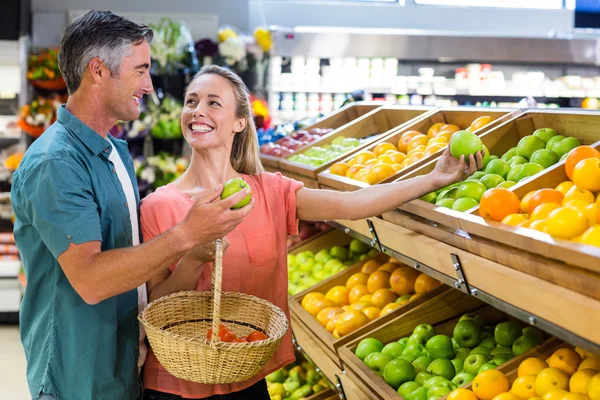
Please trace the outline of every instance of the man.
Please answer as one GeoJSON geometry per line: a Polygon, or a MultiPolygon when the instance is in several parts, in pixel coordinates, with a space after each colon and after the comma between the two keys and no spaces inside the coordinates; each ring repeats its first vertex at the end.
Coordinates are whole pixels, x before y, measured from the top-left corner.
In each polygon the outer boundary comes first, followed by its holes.
{"type": "Polygon", "coordinates": [[[75,20],[67,27],[61,46],[59,64],[70,94],[67,104],[59,109],[57,121],[30,147],[13,180],[12,200],[16,216],[15,239],[21,253],[28,283],[21,309],[21,335],[27,359],[27,377],[32,398],[69,400],[112,400],[139,399],[141,395],[139,372],[145,353],[137,314],[146,301],[145,282],[192,249],[208,244],[230,232],[252,210],[253,204],[236,211],[229,210],[248,193],[241,192],[223,201],[217,200],[223,186],[200,196],[183,222],[155,239],[140,245],[138,213],[139,199],[134,169],[125,143],[109,136],[108,132],[117,120],[133,120],[139,117],[138,104],[140,99],[153,90],[149,73],[152,30],[109,12],[91,11],[75,20]]]}

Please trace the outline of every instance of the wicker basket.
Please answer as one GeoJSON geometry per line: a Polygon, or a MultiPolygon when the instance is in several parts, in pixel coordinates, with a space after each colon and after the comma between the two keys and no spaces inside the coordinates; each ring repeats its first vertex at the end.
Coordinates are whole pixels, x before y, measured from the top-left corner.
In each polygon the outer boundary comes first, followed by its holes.
{"type": "Polygon", "coordinates": [[[288,329],[288,321],[282,310],[265,300],[247,294],[231,292],[222,292],[222,245],[219,239],[216,246],[216,260],[213,264],[212,283],[212,292],[185,291],[162,297],[150,303],[139,315],[139,319],[144,326],[151,346],[157,358],[168,372],[174,376],[189,381],[206,384],[224,384],[244,381],[256,375],[275,352],[288,329]],[[205,338],[210,327],[216,333],[220,324],[224,325],[239,337],[245,336],[256,330],[264,333],[270,338],[263,341],[244,343],[232,343],[219,341],[218,334],[213,334],[211,340],[205,338]]]}

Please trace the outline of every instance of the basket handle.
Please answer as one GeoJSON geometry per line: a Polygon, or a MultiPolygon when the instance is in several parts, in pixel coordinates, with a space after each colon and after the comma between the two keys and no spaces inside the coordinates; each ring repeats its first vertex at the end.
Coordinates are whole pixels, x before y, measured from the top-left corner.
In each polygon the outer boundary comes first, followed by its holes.
{"type": "Polygon", "coordinates": [[[222,262],[223,252],[221,239],[217,239],[215,242],[215,261],[213,264],[211,284],[213,293],[213,314],[211,344],[214,348],[215,343],[219,340],[220,313],[220,309],[222,288],[222,262]]]}

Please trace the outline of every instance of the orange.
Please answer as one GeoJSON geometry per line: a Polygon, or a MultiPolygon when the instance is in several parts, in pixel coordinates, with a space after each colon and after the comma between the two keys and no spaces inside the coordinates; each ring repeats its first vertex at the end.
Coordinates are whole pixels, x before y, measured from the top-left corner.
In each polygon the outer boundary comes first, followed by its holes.
{"type": "Polygon", "coordinates": [[[362,310],[362,311],[371,321],[380,317],[381,311],[379,308],[375,307],[369,307],[362,310]]]}
{"type": "Polygon", "coordinates": [[[539,358],[532,357],[525,360],[519,365],[518,370],[518,376],[520,377],[526,375],[537,375],[541,371],[546,368],[548,368],[548,364],[544,361],[539,358]]]}
{"type": "Polygon", "coordinates": [[[512,226],[516,226],[523,222],[527,221],[527,219],[524,214],[512,213],[514,214],[510,214],[504,218],[501,222],[508,225],[512,226]]]}
{"type": "Polygon", "coordinates": [[[448,400],[479,400],[471,390],[462,388],[458,388],[450,393],[446,398],[448,400]]]}
{"type": "Polygon", "coordinates": [[[527,221],[523,221],[516,226],[524,228],[528,228],[531,223],[531,221],[529,220],[525,220],[527,221]]]}
{"type": "Polygon", "coordinates": [[[381,311],[380,316],[382,317],[392,312],[397,309],[403,307],[399,304],[395,303],[388,303],[381,311]]]}
{"type": "Polygon", "coordinates": [[[590,158],[600,158],[600,152],[593,147],[584,145],[576,148],[569,152],[566,158],[565,163],[565,171],[569,179],[573,180],[573,173],[574,169],[578,163],[582,160],[590,158]]]}
{"type": "Polygon", "coordinates": [[[378,270],[386,271],[390,273],[391,274],[397,269],[401,266],[398,263],[388,262],[378,268],[378,270]]]}
{"type": "Polygon", "coordinates": [[[535,384],[537,396],[543,397],[547,393],[553,389],[566,390],[568,389],[569,380],[569,376],[561,370],[556,368],[546,368],[538,373],[535,384]]]}
{"type": "Polygon", "coordinates": [[[583,369],[578,371],[570,378],[569,383],[569,391],[577,393],[588,394],[588,386],[589,382],[592,378],[597,372],[597,371],[590,369],[583,369]]]}
{"type": "Polygon", "coordinates": [[[377,157],[385,153],[390,150],[393,150],[398,151],[398,149],[394,144],[385,142],[383,143],[377,144],[373,150],[373,152],[377,157]]]}
{"type": "Polygon", "coordinates": [[[531,215],[535,208],[541,204],[550,203],[554,203],[560,206],[565,196],[557,190],[553,189],[540,189],[535,192],[531,197],[528,204],[528,213],[531,215]]]}
{"type": "Polygon", "coordinates": [[[396,172],[400,171],[403,167],[401,164],[394,164],[393,166],[396,172]]]}
{"type": "Polygon", "coordinates": [[[573,186],[564,196],[563,205],[568,201],[577,200],[584,202],[588,204],[591,204],[595,202],[595,198],[592,192],[588,190],[579,188],[577,186],[573,186]]]}
{"type": "Polygon", "coordinates": [[[541,398],[544,400],[563,400],[568,393],[567,391],[563,390],[555,389],[553,389],[548,392],[541,398]]]}
{"type": "Polygon", "coordinates": [[[593,226],[597,223],[596,218],[596,212],[597,204],[588,204],[580,200],[570,200],[563,205],[566,207],[573,207],[579,210],[587,216],[589,222],[589,226],[593,226]]]}
{"type": "Polygon", "coordinates": [[[369,160],[376,158],[376,156],[373,152],[367,151],[360,151],[354,156],[354,160],[356,164],[363,164],[369,160]]]}
{"type": "Polygon", "coordinates": [[[367,178],[370,171],[370,169],[365,167],[357,172],[352,178],[356,180],[362,181],[366,181],[366,183],[370,183],[363,178],[367,178]]]}
{"type": "Polygon", "coordinates": [[[349,293],[349,303],[352,304],[359,301],[363,301],[362,297],[369,294],[368,288],[367,288],[366,284],[361,284],[352,288],[349,293]]]}
{"type": "MultiPolygon", "coordinates": [[[[377,270],[379,271],[374,272],[370,275],[367,283],[367,287],[370,293],[374,294],[377,290],[382,289],[386,289],[391,287],[389,281],[391,274],[386,271],[381,271],[377,270]]],[[[375,302],[373,303],[378,305],[375,302]]]]}
{"type": "Polygon", "coordinates": [[[335,286],[328,291],[326,295],[326,299],[328,299],[335,303],[338,307],[344,306],[349,304],[349,294],[350,290],[344,286],[335,286]]]}
{"type": "Polygon", "coordinates": [[[350,305],[350,308],[355,310],[362,311],[367,308],[372,307],[375,305],[370,302],[360,302],[360,301],[350,305]]]}
{"type": "Polygon", "coordinates": [[[376,164],[393,164],[394,162],[391,157],[390,155],[382,154],[376,158],[376,164]]]}
{"type": "Polygon", "coordinates": [[[590,223],[590,225],[600,224],[600,206],[597,202],[593,204],[589,205],[586,207],[588,211],[588,218],[591,218],[590,223]]]}
{"type": "Polygon", "coordinates": [[[402,164],[406,158],[406,156],[405,154],[400,152],[398,152],[388,155],[391,157],[393,164],[402,164]]]}
{"type": "Polygon", "coordinates": [[[560,205],[555,203],[545,203],[537,206],[533,211],[530,216],[530,221],[546,220],[551,212],[560,207],[560,205]]]}
{"type": "Polygon", "coordinates": [[[546,224],[547,233],[558,238],[571,239],[582,234],[589,226],[589,221],[586,215],[581,211],[573,207],[560,207],[550,213],[547,220],[547,226],[546,224]]]}
{"type": "Polygon", "coordinates": [[[360,285],[366,285],[366,284],[368,280],[368,275],[361,272],[360,272],[353,274],[346,282],[346,287],[351,290],[353,288],[360,285]]]}
{"type": "Polygon", "coordinates": [[[326,330],[331,333],[334,331],[337,321],[341,316],[344,313],[338,313],[340,314],[336,314],[327,322],[326,326],[326,330]]]}
{"type": "MultiPolygon", "coordinates": [[[[373,167],[368,173],[369,183],[374,184],[390,177],[396,173],[396,171],[392,165],[388,164],[378,164],[373,167]]],[[[386,155],[381,157],[387,157],[386,155]]]]}
{"type": "Polygon", "coordinates": [[[352,309],[347,311],[340,315],[336,322],[335,329],[340,337],[342,337],[348,334],[365,325],[370,322],[369,318],[362,312],[357,310],[352,309]]]}
{"type": "Polygon", "coordinates": [[[537,231],[544,232],[546,231],[547,221],[546,219],[541,219],[539,220],[531,221],[528,227],[530,229],[532,229],[537,231]]]}
{"type": "Polygon", "coordinates": [[[416,293],[412,295],[408,301],[412,301],[422,296],[425,293],[416,293]]]}
{"type": "Polygon", "coordinates": [[[493,188],[485,192],[481,198],[479,212],[482,217],[487,219],[491,219],[499,222],[507,216],[511,214],[520,212],[521,204],[516,194],[504,188],[493,188]]]}
{"type": "Polygon", "coordinates": [[[586,394],[580,393],[571,393],[567,392],[567,393],[563,395],[562,400],[590,400],[590,399],[587,393],[586,394]]]}
{"type": "Polygon", "coordinates": [[[530,191],[532,192],[528,192],[521,200],[521,212],[524,213],[528,213],[529,205],[529,201],[531,197],[537,191],[530,191]]]}
{"type": "Polygon", "coordinates": [[[497,395],[492,399],[495,400],[523,400],[523,398],[513,393],[509,392],[505,392],[497,395]]]}
{"type": "Polygon", "coordinates": [[[413,293],[416,281],[419,274],[417,271],[407,266],[402,266],[393,272],[390,278],[390,282],[391,288],[396,294],[400,296],[408,294],[413,293]]]}
{"type": "Polygon", "coordinates": [[[375,291],[372,296],[371,301],[373,305],[383,310],[384,307],[389,304],[394,302],[398,296],[394,292],[389,289],[380,289],[375,291]]]}
{"type": "Polygon", "coordinates": [[[582,370],[589,369],[593,370],[597,372],[600,372],[600,356],[593,355],[589,355],[580,363],[578,367],[578,371],[582,370]]]}
{"type": "Polygon", "coordinates": [[[408,158],[408,162],[407,165],[410,165],[415,163],[425,157],[424,153],[417,153],[412,155],[408,158]]]}
{"type": "Polygon", "coordinates": [[[575,351],[581,356],[582,360],[584,360],[591,356],[595,355],[594,354],[588,351],[577,346],[576,348],[575,346],[575,351]]]}
{"type": "Polygon", "coordinates": [[[345,163],[349,165],[347,166],[351,166],[355,164],[355,162],[353,158],[349,160],[345,163]]]}
{"type": "Polygon", "coordinates": [[[415,135],[410,141],[407,145],[407,151],[409,152],[419,146],[424,146],[428,143],[429,139],[426,135],[415,135]]]}
{"type": "Polygon", "coordinates": [[[319,312],[326,308],[329,308],[336,307],[336,303],[326,298],[324,299],[318,299],[308,303],[305,309],[308,312],[314,317],[316,318],[319,312]]]}
{"type": "Polygon", "coordinates": [[[333,164],[330,170],[331,173],[337,175],[341,176],[345,176],[347,172],[350,167],[348,164],[344,163],[336,163],[334,164],[333,164]]]}
{"type": "Polygon", "coordinates": [[[316,318],[319,323],[323,326],[325,327],[329,321],[334,315],[339,314],[344,312],[345,311],[341,308],[337,307],[329,307],[331,308],[326,308],[322,310],[318,313],[316,318]]]}
{"type": "Polygon", "coordinates": [[[368,261],[364,263],[361,269],[361,272],[365,274],[369,275],[377,270],[381,264],[378,260],[374,259],[368,261]]]}
{"type": "Polygon", "coordinates": [[[365,167],[363,164],[356,164],[356,163],[349,167],[349,168],[345,175],[345,176],[349,178],[353,178],[356,173],[361,170],[365,167]]]}
{"type": "Polygon", "coordinates": [[[442,136],[441,137],[437,137],[432,139],[428,142],[427,147],[435,145],[442,145],[446,146],[448,144],[448,140],[446,137],[442,136]]]}
{"type": "Polygon", "coordinates": [[[528,375],[519,376],[512,385],[511,392],[524,399],[528,399],[536,396],[535,385],[536,375],[532,374],[528,375]]]}
{"type": "Polygon", "coordinates": [[[583,233],[581,237],[579,242],[583,244],[599,247],[600,247],[600,225],[596,225],[596,226],[591,227],[583,233]]]}
{"type": "Polygon", "coordinates": [[[414,289],[415,294],[421,294],[426,293],[436,288],[442,284],[442,283],[431,277],[425,274],[420,274],[417,278],[415,282],[414,289]]]}
{"type": "Polygon", "coordinates": [[[575,184],[571,181],[566,181],[561,183],[555,188],[555,189],[559,191],[565,195],[575,184]]]}
{"type": "Polygon", "coordinates": [[[474,130],[470,131],[473,132],[487,125],[488,124],[494,120],[491,116],[481,116],[473,121],[471,124],[470,128],[474,130]]]}
{"type": "Polygon", "coordinates": [[[596,158],[590,158],[579,161],[573,171],[573,181],[577,187],[589,190],[593,192],[600,190],[600,159],[596,158]]]}
{"type": "Polygon", "coordinates": [[[443,126],[445,126],[445,123],[434,123],[429,129],[427,133],[427,137],[428,136],[431,138],[435,137],[440,131],[443,126]]]}
{"type": "Polygon", "coordinates": [[[446,131],[442,132],[440,132],[434,137],[436,138],[444,137],[447,141],[450,141],[451,137],[453,136],[454,132],[446,131]]]}
{"type": "Polygon", "coordinates": [[[474,379],[472,385],[472,390],[479,400],[491,400],[496,396],[502,393],[508,392],[509,388],[509,381],[503,373],[494,369],[491,369],[478,374],[474,379]]]}
{"type": "Polygon", "coordinates": [[[409,158],[414,155],[417,154],[422,153],[426,150],[426,146],[424,145],[419,145],[407,153],[407,157],[409,158]]]}
{"type": "Polygon", "coordinates": [[[360,301],[372,302],[371,301],[372,295],[370,294],[366,294],[362,296],[359,300],[360,301]]]}
{"type": "Polygon", "coordinates": [[[370,159],[372,160],[368,160],[364,165],[365,165],[365,168],[369,168],[369,169],[373,167],[373,166],[377,164],[377,159],[370,159]]]}
{"type": "Polygon", "coordinates": [[[412,140],[412,138],[418,135],[422,135],[422,133],[413,129],[402,134],[399,140],[397,148],[401,152],[407,153],[407,147],[408,143],[412,140]]]}
{"type": "Polygon", "coordinates": [[[306,309],[307,304],[314,301],[318,299],[322,300],[325,299],[325,295],[321,293],[317,292],[312,292],[305,295],[302,300],[301,303],[302,308],[306,309]]]}
{"type": "Polygon", "coordinates": [[[444,149],[445,149],[446,145],[435,145],[437,146],[432,146],[427,148],[423,154],[424,157],[430,156],[444,149]]]}
{"type": "Polygon", "coordinates": [[[588,395],[591,400],[599,400],[600,398],[600,373],[598,373],[591,379],[588,385],[588,395]]]}
{"type": "Polygon", "coordinates": [[[388,259],[388,263],[391,263],[402,264],[401,261],[398,260],[393,257],[391,257],[388,259]]]}
{"type": "Polygon", "coordinates": [[[462,129],[458,126],[453,124],[446,124],[448,125],[444,125],[439,131],[438,134],[444,132],[451,132],[453,133],[461,130],[462,129]]]}

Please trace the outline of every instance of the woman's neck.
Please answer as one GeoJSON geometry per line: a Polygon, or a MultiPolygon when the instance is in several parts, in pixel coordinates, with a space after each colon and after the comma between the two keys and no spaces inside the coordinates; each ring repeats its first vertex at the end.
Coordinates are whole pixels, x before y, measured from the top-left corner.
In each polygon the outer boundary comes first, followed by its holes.
{"type": "Polygon", "coordinates": [[[199,152],[193,149],[190,165],[184,174],[173,183],[181,190],[188,190],[201,188],[204,189],[214,188],[219,184],[223,184],[228,180],[234,178],[241,178],[241,174],[235,171],[232,166],[229,158],[230,150],[225,148],[221,150],[215,149],[210,149],[199,152]]]}

